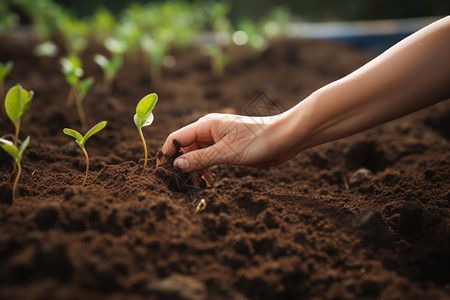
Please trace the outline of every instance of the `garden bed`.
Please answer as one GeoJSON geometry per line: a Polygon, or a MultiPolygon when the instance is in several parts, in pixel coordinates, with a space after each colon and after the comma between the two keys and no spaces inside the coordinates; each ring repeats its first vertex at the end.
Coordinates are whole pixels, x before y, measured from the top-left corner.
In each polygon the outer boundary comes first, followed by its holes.
{"type": "MultiPolygon", "coordinates": [[[[249,114],[278,112],[289,108],[318,88],[347,74],[369,60],[370,56],[342,45],[306,40],[284,40],[275,43],[257,58],[241,50],[234,50],[235,58],[222,77],[212,77],[209,60],[194,48],[175,54],[177,65],[164,71],[160,82],[151,81],[147,64],[130,62],[120,71],[111,97],[105,96],[101,88],[101,71],[91,57],[102,50],[92,44],[84,54],[85,73],[96,77],[96,85],[84,101],[90,125],[106,119],[109,125],[86,144],[91,160],[91,170],[86,186],[81,186],[84,174],[84,158],[77,145],[61,131],[65,127],[80,129],[75,109],[64,107],[69,90],[57,60],[43,60],[32,55],[33,41],[2,36],[0,61],[13,59],[15,66],[7,81],[7,87],[19,83],[36,94],[30,109],[23,117],[21,138],[31,135],[31,141],[22,162],[24,171],[15,204],[11,202],[13,160],[3,151],[0,155],[0,299],[159,299],[354,299],[369,298],[392,299],[443,299],[449,297],[450,263],[449,179],[450,167],[450,105],[448,101],[401,119],[354,136],[308,150],[283,165],[266,169],[224,166],[212,168],[217,176],[213,186],[200,191],[174,192],[174,176],[165,168],[156,168],[154,158],[168,134],[210,112],[249,114]],[[143,149],[133,119],[137,101],[150,92],[158,92],[159,100],[154,110],[155,122],[144,130],[152,159],[146,169],[142,170],[143,149]],[[202,197],[206,202],[206,209],[196,213],[195,204],[202,197]]],[[[3,114],[0,120],[0,135],[14,132],[13,126],[3,114]]]]}

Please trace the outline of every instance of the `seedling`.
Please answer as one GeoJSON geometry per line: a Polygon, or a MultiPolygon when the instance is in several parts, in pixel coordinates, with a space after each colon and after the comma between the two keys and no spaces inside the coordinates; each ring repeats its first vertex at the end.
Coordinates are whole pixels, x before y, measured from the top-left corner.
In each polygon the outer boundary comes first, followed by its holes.
{"type": "Polygon", "coordinates": [[[150,59],[150,74],[152,79],[156,81],[160,80],[161,74],[161,69],[167,50],[167,45],[165,41],[157,42],[149,36],[144,36],[141,41],[142,48],[150,59]]]}
{"type": "Polygon", "coordinates": [[[204,45],[204,51],[206,55],[210,56],[210,57],[212,61],[212,72],[217,76],[222,76],[226,67],[229,63],[230,62],[230,58],[228,56],[220,46],[215,44],[204,45]]]}
{"type": "Polygon", "coordinates": [[[136,113],[134,116],[134,122],[138,129],[144,149],[145,157],[144,164],[143,168],[145,169],[147,164],[148,156],[147,148],[145,140],[142,131],[142,127],[151,125],[154,119],[152,111],[158,99],[157,93],[151,93],[140,100],[136,108],[136,113]]]}
{"type": "Polygon", "coordinates": [[[5,104],[4,102],[6,113],[10,119],[13,123],[15,127],[14,146],[17,147],[17,143],[19,135],[21,118],[26,111],[29,107],[31,103],[34,93],[33,91],[27,91],[21,87],[22,86],[18,84],[11,88],[10,88],[5,98],[5,104]]]}
{"type": "Polygon", "coordinates": [[[118,71],[122,65],[123,61],[121,57],[115,57],[111,59],[109,59],[104,56],[100,54],[96,54],[94,57],[94,61],[102,68],[104,75],[103,87],[105,92],[105,93],[110,94],[111,92],[111,86],[118,71]]]}
{"type": "Polygon", "coordinates": [[[90,89],[92,86],[94,82],[94,78],[93,77],[89,77],[85,79],[78,82],[76,89],[76,96],[75,101],[80,120],[83,129],[86,129],[87,127],[86,115],[84,111],[82,103],[87,93],[90,89]]]}
{"type": "Polygon", "coordinates": [[[4,63],[1,63],[0,61],[0,97],[3,97],[4,93],[4,80],[6,77],[10,72],[13,66],[13,62],[12,61],[8,61],[4,63]]]}
{"type": "Polygon", "coordinates": [[[78,132],[75,130],[68,128],[64,128],[63,131],[66,135],[72,136],[80,147],[85,156],[86,160],[86,168],[84,180],[82,184],[83,185],[86,183],[88,175],[89,167],[89,158],[84,146],[86,142],[91,136],[95,134],[101,130],[106,126],[107,123],[108,122],[104,121],[99,123],[93,127],[83,136],[78,132]]]}
{"type": "Polygon", "coordinates": [[[71,55],[66,58],[61,58],[62,72],[64,73],[66,82],[71,86],[67,100],[67,106],[71,106],[74,103],[76,95],[76,87],[80,79],[84,72],[83,72],[81,59],[77,56],[71,55]]]}
{"type": "Polygon", "coordinates": [[[94,82],[94,78],[90,77],[80,81],[81,76],[83,75],[82,64],[81,60],[76,55],[70,55],[70,56],[61,60],[62,66],[62,70],[65,75],[65,79],[71,87],[67,101],[67,105],[70,106],[74,101],[76,106],[81,124],[83,129],[87,128],[86,116],[83,108],[82,103],[87,93],[92,86],[94,82]]]}
{"type": "Polygon", "coordinates": [[[13,202],[15,201],[16,197],[16,193],[18,182],[22,173],[21,160],[24,152],[29,142],[30,138],[29,135],[23,142],[20,147],[19,149],[11,142],[7,140],[0,138],[0,147],[5,151],[14,159],[16,164],[18,167],[18,172],[17,172],[13,187],[12,198],[13,196],[13,202]]]}

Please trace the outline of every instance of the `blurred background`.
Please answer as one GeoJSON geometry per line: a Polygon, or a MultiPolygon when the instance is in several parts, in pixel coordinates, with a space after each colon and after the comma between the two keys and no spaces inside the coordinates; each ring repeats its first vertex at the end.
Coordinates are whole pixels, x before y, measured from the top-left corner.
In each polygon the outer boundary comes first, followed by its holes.
{"type": "MultiPolygon", "coordinates": [[[[102,29],[110,30],[109,34],[117,36],[119,31],[123,32],[133,26],[137,29],[134,39],[138,40],[139,30],[141,34],[146,27],[151,31],[156,27],[173,27],[168,23],[178,22],[176,29],[170,28],[180,36],[180,29],[197,26],[192,32],[199,36],[209,32],[214,32],[216,41],[222,47],[221,36],[227,35],[231,37],[233,32],[240,31],[246,43],[258,51],[262,51],[273,37],[307,38],[328,39],[340,41],[374,53],[380,53],[405,37],[438,19],[450,13],[450,0],[399,0],[395,1],[385,0],[286,0],[282,1],[236,0],[212,1],[208,0],[164,1],[122,0],[1,0],[0,4],[0,32],[28,24],[35,26],[43,37],[42,31],[50,32],[56,30],[74,32],[80,36],[87,35],[94,30],[100,38],[102,29]],[[90,30],[86,23],[93,24],[90,30]],[[176,17],[180,14],[184,14],[183,18],[176,17]],[[168,15],[171,19],[165,18],[164,14],[168,15]]],[[[154,40],[159,41],[152,32],[151,36],[154,40]]],[[[131,32],[125,39],[130,39],[131,32]]]]}
{"type": "MultiPolygon", "coordinates": [[[[256,20],[260,18],[269,11],[280,6],[284,7],[293,14],[307,21],[315,22],[322,21],[341,21],[404,18],[431,16],[440,16],[450,13],[450,1],[446,0],[398,0],[394,1],[390,0],[313,0],[285,0],[281,1],[269,0],[262,1],[258,0],[228,0],[232,7],[229,16],[233,23],[244,17],[246,17],[256,20]]],[[[105,7],[111,10],[115,14],[119,13],[131,3],[169,2],[171,1],[119,0],[60,0],[55,2],[59,3],[68,8],[79,16],[85,16],[94,13],[99,7],[105,7]]],[[[6,2],[15,2],[11,0],[6,0],[6,2]]]]}

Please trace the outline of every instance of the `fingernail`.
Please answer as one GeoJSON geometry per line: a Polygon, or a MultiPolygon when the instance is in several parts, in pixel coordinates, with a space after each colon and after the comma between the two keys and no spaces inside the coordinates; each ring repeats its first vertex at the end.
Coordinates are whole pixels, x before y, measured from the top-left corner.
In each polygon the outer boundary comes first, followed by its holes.
{"type": "Polygon", "coordinates": [[[175,161],[175,168],[177,168],[181,170],[185,170],[189,168],[189,164],[187,160],[185,158],[181,157],[182,158],[177,158],[175,161]]]}

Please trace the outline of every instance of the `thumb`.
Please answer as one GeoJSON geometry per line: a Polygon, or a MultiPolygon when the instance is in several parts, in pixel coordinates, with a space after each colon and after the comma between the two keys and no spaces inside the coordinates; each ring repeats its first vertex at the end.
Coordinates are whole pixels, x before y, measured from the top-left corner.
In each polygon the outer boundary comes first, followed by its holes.
{"type": "Polygon", "coordinates": [[[219,144],[215,144],[209,147],[188,152],[174,160],[174,167],[184,172],[191,172],[205,169],[210,166],[218,164],[223,163],[225,160],[224,156],[225,154],[222,150],[219,144]]]}

